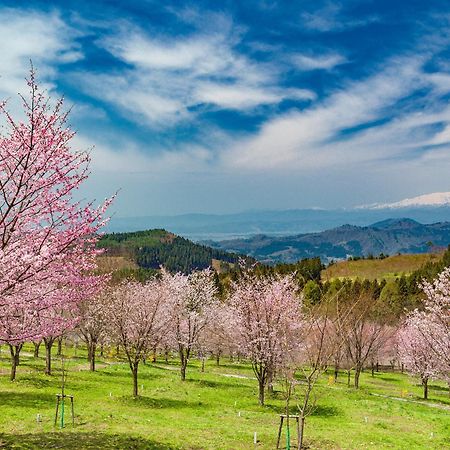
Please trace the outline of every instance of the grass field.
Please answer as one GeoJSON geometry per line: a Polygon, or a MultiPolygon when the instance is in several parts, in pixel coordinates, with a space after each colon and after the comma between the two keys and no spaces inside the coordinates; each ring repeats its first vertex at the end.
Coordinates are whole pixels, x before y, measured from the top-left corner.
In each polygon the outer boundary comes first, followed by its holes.
{"type": "MultiPolygon", "coordinates": [[[[97,373],[87,372],[87,364],[81,356],[68,359],[69,372],[66,391],[75,397],[75,427],[68,425],[62,430],[54,426],[55,397],[60,385],[60,373],[56,359],[54,376],[43,375],[43,360],[32,358],[30,348],[25,348],[16,382],[10,382],[8,378],[9,367],[6,350],[3,346],[0,362],[0,449],[44,449],[57,448],[82,449],[274,449],[279,421],[283,403],[280,391],[268,399],[265,407],[257,406],[257,386],[249,365],[225,361],[218,368],[213,361],[208,361],[204,374],[196,361],[190,365],[186,382],[179,381],[176,360],[167,365],[162,362],[142,366],[140,377],[140,399],[131,398],[131,379],[127,365],[115,360],[100,360],[97,373]],[[253,444],[254,432],[257,432],[258,444],[253,444]],[[37,414],[41,414],[42,422],[36,422],[37,414]]],[[[388,373],[364,373],[359,391],[347,387],[345,375],[341,376],[337,384],[329,384],[329,377],[325,374],[318,390],[318,408],[306,423],[306,441],[310,449],[450,449],[450,400],[448,390],[443,384],[433,383],[430,392],[429,402],[420,401],[421,388],[408,375],[388,373]]]]}
{"type": "Polygon", "coordinates": [[[418,269],[427,262],[431,261],[435,262],[441,259],[442,254],[403,254],[401,255],[396,255],[383,259],[363,259],[355,261],[342,261],[330,266],[322,272],[321,277],[323,281],[330,280],[335,278],[368,279],[384,279],[388,280],[405,274],[406,275],[418,269]]]}

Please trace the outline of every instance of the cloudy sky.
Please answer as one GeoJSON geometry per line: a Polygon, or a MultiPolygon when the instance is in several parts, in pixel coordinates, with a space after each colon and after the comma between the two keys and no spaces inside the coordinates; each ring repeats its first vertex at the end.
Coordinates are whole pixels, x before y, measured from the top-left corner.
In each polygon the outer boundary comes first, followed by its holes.
{"type": "Polygon", "coordinates": [[[74,148],[92,148],[92,174],[82,195],[99,200],[120,188],[114,210],[119,217],[197,212],[222,213],[252,209],[331,208],[390,201],[436,191],[450,191],[450,5],[447,0],[281,1],[207,1],[183,2],[131,0],[123,1],[29,1],[0,1],[0,98],[9,98],[13,110],[17,91],[23,91],[30,58],[36,66],[40,80],[54,97],[64,94],[68,106],[72,106],[71,122],[77,133],[74,148]]]}

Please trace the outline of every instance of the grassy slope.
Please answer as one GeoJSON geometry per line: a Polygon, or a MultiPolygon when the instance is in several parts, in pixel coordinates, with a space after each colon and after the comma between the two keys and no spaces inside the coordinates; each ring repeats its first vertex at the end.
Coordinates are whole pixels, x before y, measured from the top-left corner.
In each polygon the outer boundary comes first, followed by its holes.
{"type": "Polygon", "coordinates": [[[346,278],[389,279],[404,274],[408,274],[415,270],[419,269],[422,265],[429,261],[438,261],[442,255],[438,254],[402,254],[388,257],[380,260],[376,259],[370,260],[345,261],[339,262],[329,267],[322,272],[322,280],[329,280],[335,278],[346,278]]]}
{"type": "MultiPolygon", "coordinates": [[[[24,355],[16,383],[9,383],[7,375],[8,365],[7,354],[3,348],[0,363],[0,448],[11,449],[49,448],[94,449],[274,449],[279,420],[278,414],[282,412],[282,401],[279,395],[268,399],[265,408],[257,405],[256,381],[250,378],[227,377],[222,374],[253,376],[250,367],[228,362],[218,368],[210,361],[205,373],[201,373],[196,361],[189,367],[188,380],[183,383],[179,382],[176,361],[167,366],[162,363],[142,367],[140,379],[141,397],[135,400],[130,397],[131,381],[128,366],[112,359],[101,364],[97,373],[89,373],[84,359],[70,359],[67,392],[75,395],[76,427],[67,426],[63,431],[53,427],[54,403],[60,379],[57,369],[51,377],[42,374],[43,362],[24,355]],[[255,448],[252,443],[255,430],[260,441],[255,448]],[[42,423],[36,423],[36,413],[42,414],[42,423]]],[[[368,374],[363,374],[361,391],[347,388],[344,375],[336,385],[328,385],[326,375],[322,381],[317,411],[307,422],[306,431],[307,440],[313,449],[439,449],[450,448],[450,411],[416,403],[406,402],[370,395],[375,393],[397,397],[405,396],[410,400],[419,399],[421,389],[407,375],[379,373],[373,378],[368,374]]],[[[450,405],[448,392],[443,385],[432,384],[429,404],[450,405]]]]}

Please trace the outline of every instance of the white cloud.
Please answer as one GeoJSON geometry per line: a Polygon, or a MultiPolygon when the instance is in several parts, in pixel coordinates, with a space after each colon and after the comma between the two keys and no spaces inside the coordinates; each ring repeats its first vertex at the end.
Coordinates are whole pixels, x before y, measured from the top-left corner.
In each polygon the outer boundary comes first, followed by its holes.
{"type": "Polygon", "coordinates": [[[305,71],[314,70],[329,70],[339,65],[346,63],[347,59],[342,55],[335,53],[331,53],[329,54],[313,56],[302,54],[293,55],[292,60],[293,64],[300,69],[305,71]]]}
{"type": "MultiPolygon", "coordinates": [[[[389,127],[376,127],[347,136],[340,134],[346,130],[383,118],[388,108],[393,107],[397,101],[409,95],[427,83],[421,72],[422,59],[418,57],[393,61],[379,73],[365,80],[351,83],[346,88],[332,94],[320,104],[300,112],[292,112],[280,116],[265,123],[258,134],[236,142],[229,152],[223,151],[223,163],[236,169],[253,170],[280,169],[279,170],[319,169],[326,166],[356,164],[362,162],[386,157],[385,145],[380,147],[380,143],[387,144],[391,152],[394,147],[383,133],[387,132],[389,127]]],[[[401,151],[403,147],[398,146],[396,151],[401,151]]],[[[393,141],[398,145],[399,137],[393,141]]]]}
{"type": "Polygon", "coordinates": [[[40,80],[44,82],[47,88],[51,86],[56,73],[55,65],[77,61],[83,57],[81,52],[74,39],[77,35],[76,31],[68,27],[56,13],[44,13],[25,10],[0,9],[0,27],[2,31],[0,43],[0,96],[10,96],[24,90],[24,79],[29,71],[31,59],[37,69],[40,80]]]}
{"type": "Polygon", "coordinates": [[[121,26],[116,34],[97,41],[97,45],[101,46],[117,58],[126,63],[130,67],[111,75],[82,73],[72,78],[87,94],[112,104],[121,112],[151,127],[171,127],[179,121],[195,117],[195,109],[200,106],[212,109],[230,109],[248,111],[262,105],[276,104],[285,99],[306,100],[314,100],[315,94],[307,89],[283,89],[278,86],[280,69],[276,64],[257,63],[236,50],[235,46],[239,41],[239,33],[235,32],[232,24],[216,15],[216,20],[226,25],[215,28],[210,24],[206,31],[199,31],[189,36],[155,36],[136,28],[129,24],[121,26]]]}

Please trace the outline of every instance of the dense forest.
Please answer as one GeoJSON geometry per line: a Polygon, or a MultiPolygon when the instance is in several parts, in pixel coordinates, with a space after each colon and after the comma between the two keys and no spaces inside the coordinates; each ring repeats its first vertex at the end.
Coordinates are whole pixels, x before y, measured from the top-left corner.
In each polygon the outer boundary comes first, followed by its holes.
{"type": "MultiPolygon", "coordinates": [[[[141,269],[158,269],[161,265],[173,272],[178,271],[185,273],[209,267],[213,264],[213,260],[218,260],[223,268],[237,263],[242,256],[194,243],[184,238],[161,229],[124,233],[105,234],[99,241],[99,247],[106,249],[106,254],[110,256],[127,256],[135,262],[141,269]]],[[[249,258],[244,257],[248,261],[253,261],[249,258]]]]}

